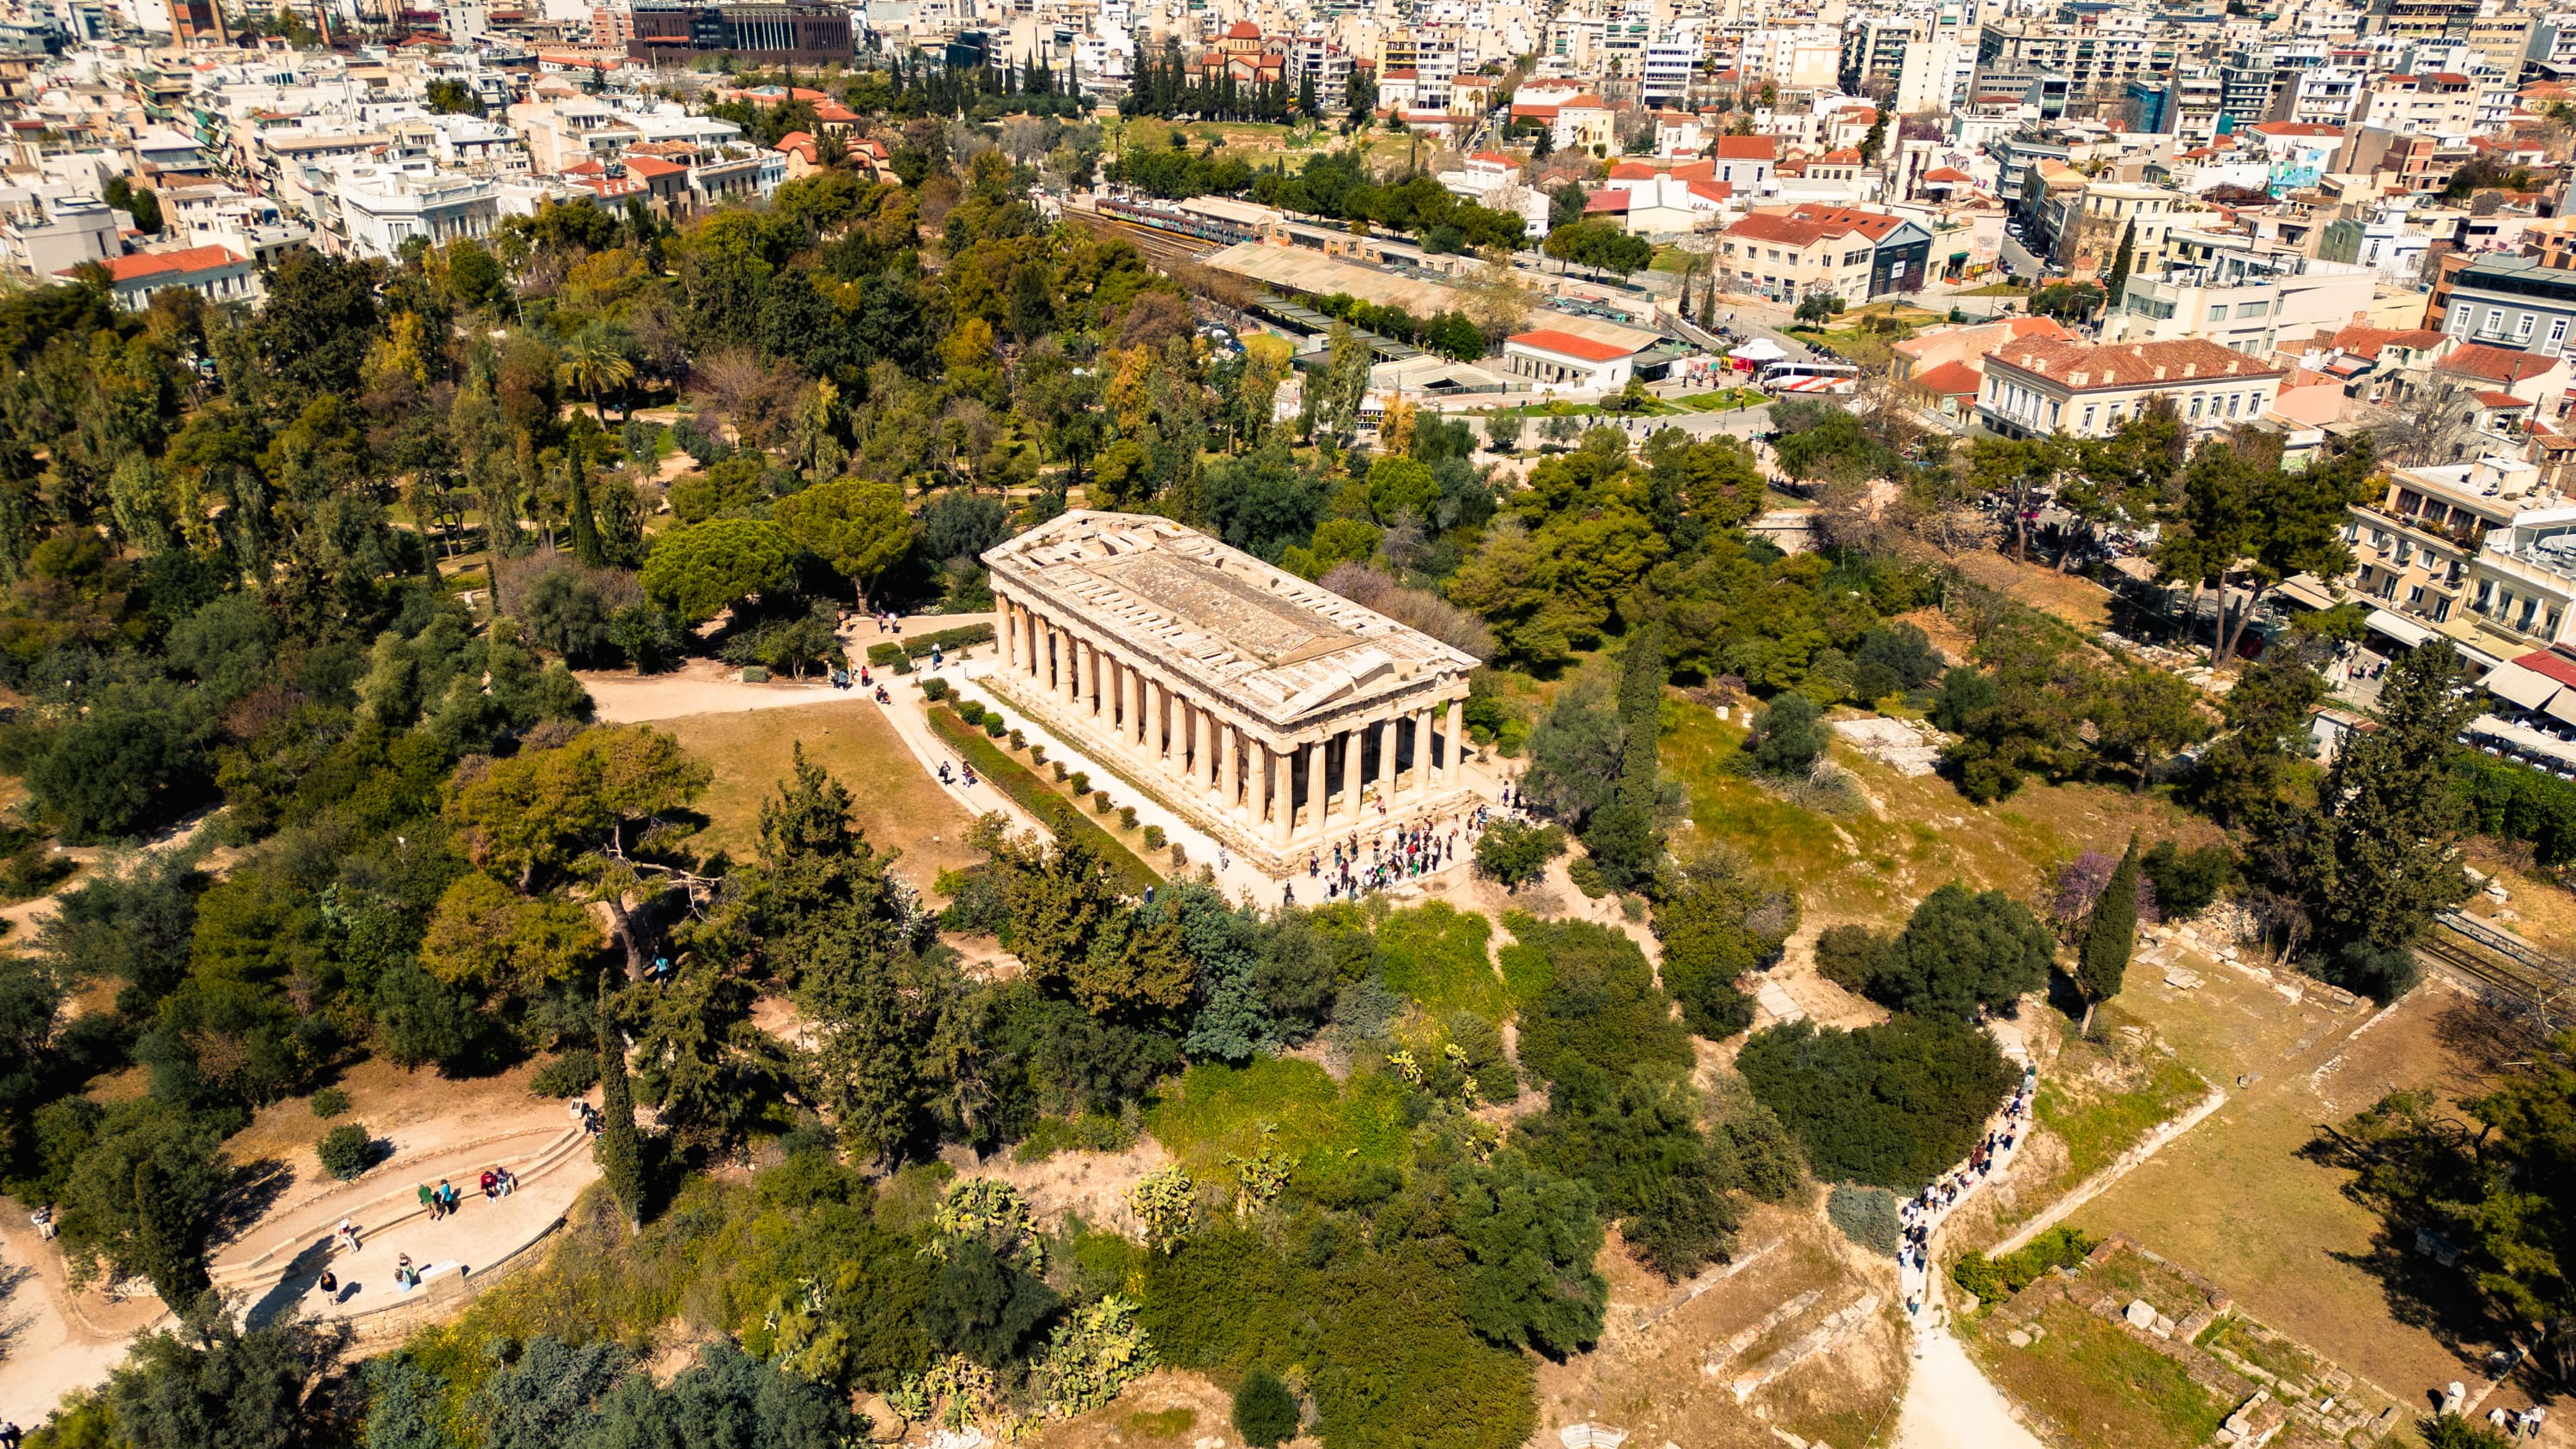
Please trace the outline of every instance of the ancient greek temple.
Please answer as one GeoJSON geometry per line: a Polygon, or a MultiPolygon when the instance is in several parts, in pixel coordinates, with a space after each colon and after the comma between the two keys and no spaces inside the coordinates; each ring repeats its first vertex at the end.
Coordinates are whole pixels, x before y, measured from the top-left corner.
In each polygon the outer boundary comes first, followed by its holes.
{"type": "Polygon", "coordinates": [[[997,611],[1001,664],[981,683],[1262,868],[1285,875],[1330,841],[1454,815],[1474,802],[1461,774],[1462,714],[1472,656],[1166,518],[1074,510],[985,552],[997,611]]]}

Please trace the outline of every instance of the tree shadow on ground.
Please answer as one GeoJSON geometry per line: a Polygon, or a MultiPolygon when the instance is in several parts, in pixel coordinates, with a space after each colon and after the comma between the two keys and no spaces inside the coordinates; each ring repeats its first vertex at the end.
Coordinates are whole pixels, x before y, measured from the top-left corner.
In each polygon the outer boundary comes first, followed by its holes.
{"type": "Polygon", "coordinates": [[[2484,1002],[2464,999],[2451,1002],[2438,1013],[2433,1024],[2436,1037],[2451,1060],[2440,1090],[2453,1097],[2473,1096],[2486,1089],[2492,1080],[2526,1059],[2541,1037],[2521,1018],[2484,1002]]]}
{"type": "Polygon", "coordinates": [[[208,1237],[209,1247],[220,1246],[236,1240],[271,1210],[294,1183],[294,1172],[282,1158],[268,1157],[242,1164],[235,1173],[232,1182],[218,1201],[208,1237]]]}
{"type": "Polygon", "coordinates": [[[37,1277],[36,1269],[28,1265],[0,1262],[0,1363],[5,1363],[32,1317],[29,1313],[15,1311],[15,1302],[20,1288],[37,1277]]]}
{"type": "Polygon", "coordinates": [[[2448,1350],[2473,1363],[2511,1341],[2516,1325],[2496,1311],[2491,1301],[2474,1290],[2462,1268],[2445,1265],[2429,1254],[2414,1251],[2412,1230],[2391,1225],[2375,1232],[2368,1252],[2330,1251],[2329,1257],[2368,1273],[2380,1283],[2390,1316],[2398,1323],[2428,1332],[2448,1350]]]}
{"type": "MultiPolygon", "coordinates": [[[[281,1319],[293,1317],[317,1285],[321,1274],[329,1266],[332,1256],[330,1241],[327,1237],[304,1246],[290,1262],[280,1280],[249,1307],[246,1316],[247,1326],[256,1328],[281,1319]]],[[[347,1292],[349,1285],[343,1284],[342,1291],[347,1292]]]]}

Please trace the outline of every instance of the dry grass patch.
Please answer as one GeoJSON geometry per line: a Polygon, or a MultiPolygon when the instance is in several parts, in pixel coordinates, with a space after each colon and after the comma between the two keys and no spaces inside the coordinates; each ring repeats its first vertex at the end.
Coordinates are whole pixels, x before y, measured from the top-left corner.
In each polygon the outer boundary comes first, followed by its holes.
{"type": "Polygon", "coordinates": [[[1730,1384],[1775,1350],[1796,1341],[1833,1312],[1870,1293],[1893,1300],[1894,1267],[1861,1261],[1815,1211],[1760,1207],[1748,1214],[1736,1248],[1746,1266],[1688,1302],[1673,1306],[1685,1291],[1636,1266],[1614,1233],[1600,1263],[1611,1289],[1606,1331],[1595,1352],[1536,1366],[1541,1439],[1553,1444],[1557,1428],[1583,1421],[1626,1430],[1633,1444],[1679,1443],[1706,1449],[1776,1449],[1773,1426],[1838,1445],[1867,1443],[1873,1426],[1892,1424],[1907,1372],[1900,1310],[1885,1309],[1738,1403],[1730,1384]],[[1739,1335],[1756,1336],[1709,1373],[1703,1367],[1739,1335]],[[1774,1321],[1775,1312],[1812,1293],[1803,1309],[1774,1321]],[[1640,1318],[1670,1308],[1648,1325],[1640,1318]]]}
{"type": "MultiPolygon", "coordinates": [[[[2429,1088],[2453,1102],[2482,1088],[2484,1063],[2465,1048],[2485,1038],[2458,994],[2428,985],[2374,1021],[2365,1009],[2338,1017],[2285,1003],[2260,986],[2234,1003],[2207,989],[2160,1003],[2151,992],[2123,999],[2233,1095],[2223,1109],[2076,1212],[2071,1221],[2091,1234],[2122,1234],[2225,1285],[2246,1311],[2397,1396],[2469,1374],[2470,1362],[2490,1345],[2461,1341],[2466,1305],[2411,1277],[2412,1257],[2381,1241],[2381,1220],[2342,1191],[2348,1175],[2300,1156],[2321,1123],[2341,1122],[2395,1088],[2429,1088]],[[2229,1018],[2270,996],[2270,1030],[2247,1035],[2229,1018]]],[[[2212,988],[2239,978],[2224,970],[2209,978],[2212,988]]]]}
{"type": "Polygon", "coordinates": [[[2020,563],[2001,551],[1969,550],[1949,560],[1970,581],[2090,632],[2108,624],[2111,610],[2111,594],[2100,585],[2082,577],[2061,572],[2044,563],[2020,563]]]}
{"type": "Polygon", "coordinates": [[[856,819],[876,848],[903,851],[898,873],[925,890],[938,871],[973,864],[981,858],[963,845],[971,817],[952,795],[927,776],[874,703],[855,699],[788,710],[739,711],[679,717],[654,726],[671,732],[712,769],[715,778],[699,802],[709,825],[696,839],[701,848],[748,856],[756,840],[758,808],[790,773],[794,747],[801,743],[808,759],[830,772],[854,795],[856,819]]]}

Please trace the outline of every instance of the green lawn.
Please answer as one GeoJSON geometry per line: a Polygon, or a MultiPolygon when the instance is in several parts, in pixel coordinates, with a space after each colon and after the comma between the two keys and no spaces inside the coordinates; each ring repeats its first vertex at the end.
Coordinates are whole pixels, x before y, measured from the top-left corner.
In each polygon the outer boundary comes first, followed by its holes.
{"type": "Polygon", "coordinates": [[[2026,1348],[2016,1348],[2000,1337],[1980,1334],[1972,1341],[1989,1374],[2012,1398],[2041,1412],[2060,1433],[2055,1438],[2078,1449],[2138,1449],[2142,1446],[2189,1446],[2209,1443],[2233,1407],[2192,1380],[2182,1365],[2132,1337],[2126,1330],[2060,1301],[2049,1304],[2035,1321],[2043,1336],[2026,1348]]]}
{"type": "Polygon", "coordinates": [[[1240,1069],[1210,1063],[1191,1067],[1174,1086],[1166,1086],[1144,1115],[1146,1128],[1196,1176],[1209,1181],[1231,1180],[1230,1156],[1249,1156],[1267,1145],[1288,1155],[1301,1178],[1328,1177],[1356,1164],[1399,1165],[1404,1155],[1409,1127],[1405,1108],[1406,1086],[1390,1076],[1365,1073],[1338,1085],[1320,1065],[1300,1059],[1260,1058],[1240,1069]]]}
{"type": "Polygon", "coordinates": [[[1687,395],[1669,400],[1682,408],[1702,412],[1724,412],[1764,405],[1771,399],[1757,388],[1743,387],[1723,389],[1711,392],[1687,395]]]}

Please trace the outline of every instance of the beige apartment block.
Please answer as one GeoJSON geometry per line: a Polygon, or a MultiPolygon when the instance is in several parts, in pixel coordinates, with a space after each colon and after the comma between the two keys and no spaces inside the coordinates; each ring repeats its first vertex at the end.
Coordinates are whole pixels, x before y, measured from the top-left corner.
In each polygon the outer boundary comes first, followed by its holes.
{"type": "Polygon", "coordinates": [[[1183,525],[1155,516],[1074,510],[985,552],[996,604],[1001,664],[981,683],[1262,868],[1283,875],[1335,838],[1450,819],[1478,802],[1462,775],[1463,709],[1473,657],[1183,525]]]}

